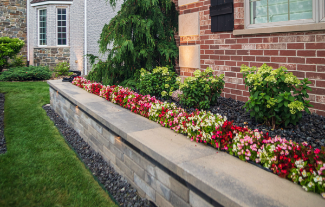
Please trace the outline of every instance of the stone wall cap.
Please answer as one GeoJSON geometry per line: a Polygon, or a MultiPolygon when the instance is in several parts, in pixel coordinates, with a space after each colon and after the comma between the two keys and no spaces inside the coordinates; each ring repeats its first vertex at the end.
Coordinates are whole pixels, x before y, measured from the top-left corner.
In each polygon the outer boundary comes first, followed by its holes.
{"type": "Polygon", "coordinates": [[[120,136],[145,153],[153,159],[219,203],[224,206],[314,206],[325,206],[325,200],[318,194],[306,192],[299,186],[274,174],[265,171],[251,164],[246,163],[228,154],[196,142],[192,142],[183,135],[177,133],[145,118],[93,94],[87,92],[80,88],[69,83],[64,83],[59,80],[49,80],[47,83],[66,98],[120,136]]]}

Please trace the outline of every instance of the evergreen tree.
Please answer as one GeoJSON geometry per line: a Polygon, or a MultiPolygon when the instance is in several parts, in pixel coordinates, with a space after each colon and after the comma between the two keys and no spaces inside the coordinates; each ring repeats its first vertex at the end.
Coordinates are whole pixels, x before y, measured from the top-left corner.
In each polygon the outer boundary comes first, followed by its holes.
{"type": "MultiPolygon", "coordinates": [[[[103,27],[99,42],[100,52],[108,55],[106,62],[101,61],[94,66],[88,77],[93,80],[101,82],[105,84],[113,84],[120,83],[125,80],[133,77],[134,73],[142,68],[151,70],[157,66],[175,66],[175,60],[178,56],[178,49],[173,35],[177,32],[178,22],[178,13],[172,0],[124,0],[121,9],[115,17],[107,24],[103,27]],[[113,49],[108,49],[110,45],[113,49]]],[[[110,0],[110,6],[115,7],[117,0],[110,0]]],[[[94,59],[94,56],[91,56],[91,63],[94,59]]]]}

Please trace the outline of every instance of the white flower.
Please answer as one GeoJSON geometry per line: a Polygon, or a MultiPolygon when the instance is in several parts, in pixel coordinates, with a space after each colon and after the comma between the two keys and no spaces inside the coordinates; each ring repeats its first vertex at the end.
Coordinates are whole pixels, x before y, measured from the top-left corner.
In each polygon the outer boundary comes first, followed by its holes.
{"type": "Polygon", "coordinates": [[[322,177],[321,176],[318,176],[314,177],[314,182],[322,182],[322,177]]]}
{"type": "Polygon", "coordinates": [[[301,187],[306,191],[308,191],[308,188],[305,186],[301,187]]]}
{"type": "Polygon", "coordinates": [[[300,183],[301,181],[302,183],[303,179],[300,175],[299,180],[300,183]]]}
{"type": "Polygon", "coordinates": [[[309,189],[310,188],[314,185],[312,182],[309,182],[308,185],[309,189]]]}
{"type": "Polygon", "coordinates": [[[307,174],[305,170],[303,170],[302,174],[304,178],[305,176],[306,178],[307,174]]]}

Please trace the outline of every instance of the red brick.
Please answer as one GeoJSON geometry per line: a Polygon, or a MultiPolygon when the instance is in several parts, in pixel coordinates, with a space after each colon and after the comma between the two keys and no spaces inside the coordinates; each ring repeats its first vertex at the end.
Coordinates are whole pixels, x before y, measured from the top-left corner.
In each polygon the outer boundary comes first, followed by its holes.
{"type": "Polygon", "coordinates": [[[235,100],[236,100],[236,95],[230,94],[225,94],[226,99],[227,98],[231,98],[235,100]]]}
{"type": "Polygon", "coordinates": [[[237,55],[248,55],[249,53],[249,51],[247,50],[237,50],[237,55]]]}
{"type": "Polygon", "coordinates": [[[188,6],[187,4],[187,9],[190,9],[195,7],[197,5],[195,4],[189,4],[188,6]]]}
{"type": "Polygon", "coordinates": [[[325,72],[325,66],[318,65],[317,68],[317,72],[325,72]]]}
{"type": "Polygon", "coordinates": [[[234,72],[240,72],[241,68],[240,70],[240,67],[231,67],[231,71],[234,72]]]}
{"type": "Polygon", "coordinates": [[[200,50],[200,54],[205,54],[205,50],[200,50]]]}
{"type": "MultiPolygon", "coordinates": [[[[191,9],[191,13],[197,12],[201,10],[202,7],[198,8],[191,9]]],[[[202,10],[203,10],[203,9],[202,8],[202,10]]]]}
{"type": "Polygon", "coordinates": [[[237,97],[238,102],[239,101],[246,102],[248,101],[248,97],[238,96],[237,97]]]}
{"type": "Polygon", "coordinates": [[[210,56],[208,55],[200,55],[200,59],[209,59],[210,56]]]}
{"type": "Polygon", "coordinates": [[[262,43],[263,41],[263,39],[261,38],[250,38],[249,41],[249,43],[262,43]]]}
{"type": "Polygon", "coordinates": [[[275,68],[279,68],[279,64],[277,63],[267,63],[267,65],[271,67],[277,69],[275,68]]]}
{"type": "Polygon", "coordinates": [[[296,56],[296,50],[281,50],[280,53],[281,56],[296,56]]]}
{"type": "Polygon", "coordinates": [[[199,7],[203,6],[203,2],[198,2],[200,3],[196,3],[195,6],[195,7],[199,7]]]}
{"type": "Polygon", "coordinates": [[[236,84],[229,83],[225,83],[225,87],[235,89],[236,88],[236,84]]]}
{"type": "Polygon", "coordinates": [[[210,59],[219,60],[219,55],[210,55],[210,59]]]}
{"type": "MultiPolygon", "coordinates": [[[[314,50],[305,50],[301,51],[297,51],[297,56],[316,56],[316,51],[314,50]]],[[[319,50],[318,52],[320,52],[319,50]]],[[[325,53],[324,54],[325,56],[325,53]]]]}
{"type": "Polygon", "coordinates": [[[312,91],[308,93],[320,95],[324,95],[325,93],[325,89],[323,88],[319,88],[311,87],[312,91]]]}
{"type": "Polygon", "coordinates": [[[263,55],[263,50],[250,50],[250,55],[263,55]]]}
{"type": "Polygon", "coordinates": [[[219,49],[219,45],[210,45],[210,49],[219,49]]]}
{"type": "Polygon", "coordinates": [[[225,53],[225,51],[223,50],[215,50],[215,54],[219,54],[224,55],[225,53]]]}
{"type": "Polygon", "coordinates": [[[275,43],[279,41],[278,38],[279,37],[269,37],[267,38],[263,38],[263,43],[275,43]]]}
{"type": "Polygon", "coordinates": [[[237,61],[236,64],[237,62],[237,66],[238,66],[247,65],[245,66],[249,65],[249,62],[245,62],[237,61]]]}
{"type": "MultiPolygon", "coordinates": [[[[210,49],[209,46],[210,45],[202,45],[201,44],[200,49],[210,49]]],[[[211,47],[211,49],[212,49],[212,48],[211,47]]]]}
{"type": "Polygon", "coordinates": [[[255,61],[255,56],[243,56],[243,61],[255,61]]]}
{"type": "Polygon", "coordinates": [[[284,57],[271,57],[271,62],[277,62],[286,63],[287,60],[286,59],[288,58],[284,57]]]}
{"type": "Polygon", "coordinates": [[[243,96],[249,97],[250,95],[250,93],[246,91],[243,91],[243,96]]]}
{"type": "Polygon", "coordinates": [[[306,61],[307,64],[325,64],[325,58],[307,58],[306,61]]]}
{"type": "Polygon", "coordinates": [[[319,73],[307,72],[306,75],[307,78],[313,79],[317,79],[324,80],[325,78],[325,73],[319,73]]]}
{"type": "Polygon", "coordinates": [[[214,44],[214,40],[205,40],[204,43],[207,44],[214,44]]]}
{"type": "Polygon", "coordinates": [[[292,71],[293,75],[297,76],[299,78],[305,78],[305,72],[292,71]]]}
{"type": "Polygon", "coordinates": [[[231,56],[231,60],[233,60],[242,61],[243,57],[244,56],[231,56]]]}
{"type": "Polygon", "coordinates": [[[224,87],[223,92],[228,93],[230,93],[231,89],[225,88],[224,87]]]}
{"type": "Polygon", "coordinates": [[[225,76],[228,77],[236,77],[237,76],[236,73],[232,72],[225,72],[225,76]]]}
{"type": "Polygon", "coordinates": [[[248,43],[248,39],[237,39],[237,43],[248,43]]]}
{"type": "Polygon", "coordinates": [[[302,36],[297,36],[297,42],[315,42],[315,35],[304,35],[302,36]]]}
{"type": "Polygon", "coordinates": [[[254,67],[253,66],[257,67],[261,67],[264,63],[256,62],[250,62],[250,67],[254,67]]]}
{"type": "Polygon", "coordinates": [[[241,90],[237,90],[233,89],[231,91],[232,94],[241,95],[242,95],[242,91],[241,90]]]}
{"type": "Polygon", "coordinates": [[[232,37],[230,36],[232,35],[225,33],[227,34],[220,34],[220,39],[224,39],[232,37]]]}
{"type": "Polygon", "coordinates": [[[243,84],[236,84],[237,88],[237,89],[247,91],[248,88],[243,84]]]}
{"type": "Polygon", "coordinates": [[[316,65],[296,65],[298,66],[297,69],[297,70],[304,71],[316,71],[316,65]]]}
{"type": "Polygon", "coordinates": [[[314,102],[310,102],[310,105],[311,103],[314,107],[313,106],[314,109],[325,110],[325,104],[316,103],[314,102]]]}
{"type": "Polygon", "coordinates": [[[233,49],[242,49],[242,45],[238,44],[239,45],[230,45],[230,48],[233,49]]]}
{"type": "Polygon", "coordinates": [[[236,61],[225,61],[225,65],[230,66],[236,66],[236,61]]]}
{"type": "Polygon", "coordinates": [[[263,62],[270,62],[270,57],[256,57],[256,61],[263,62]]]}
{"type": "Polygon", "coordinates": [[[288,57],[288,63],[305,63],[305,58],[295,57],[288,57]]]}
{"type": "Polygon", "coordinates": [[[317,80],[316,82],[316,86],[319,87],[324,87],[325,89],[325,81],[323,81],[317,80]]]}
{"type": "Polygon", "coordinates": [[[287,49],[304,49],[304,43],[288,43],[287,45],[287,49]]]}
{"type": "Polygon", "coordinates": [[[325,43],[306,43],[306,49],[325,49],[325,43]]]}
{"type": "Polygon", "coordinates": [[[262,50],[266,49],[270,49],[270,44],[256,44],[256,49],[262,49],[262,50]]]}
{"type": "Polygon", "coordinates": [[[184,10],[184,14],[191,13],[191,10],[184,10]]]}
{"type": "Polygon", "coordinates": [[[280,66],[287,68],[289,70],[296,70],[297,69],[297,65],[295,64],[282,64],[284,63],[280,64],[280,66]]]}
{"type": "Polygon", "coordinates": [[[223,61],[215,61],[215,65],[224,65],[226,63],[223,61]]]}
{"type": "Polygon", "coordinates": [[[225,42],[225,44],[236,44],[236,39],[226,39],[225,42]]]}
{"type": "Polygon", "coordinates": [[[316,110],[316,112],[317,114],[322,116],[325,117],[325,111],[316,110]]]}
{"type": "Polygon", "coordinates": [[[221,60],[230,60],[230,56],[222,56],[222,55],[218,58],[221,60]]]}
{"type": "Polygon", "coordinates": [[[236,50],[225,50],[225,54],[228,55],[236,55],[236,50]]]}
{"type": "Polygon", "coordinates": [[[325,57],[325,51],[317,51],[317,56],[320,57],[325,57]]]}
{"type": "Polygon", "coordinates": [[[264,55],[278,55],[278,50],[265,50],[264,53],[264,55]]]}

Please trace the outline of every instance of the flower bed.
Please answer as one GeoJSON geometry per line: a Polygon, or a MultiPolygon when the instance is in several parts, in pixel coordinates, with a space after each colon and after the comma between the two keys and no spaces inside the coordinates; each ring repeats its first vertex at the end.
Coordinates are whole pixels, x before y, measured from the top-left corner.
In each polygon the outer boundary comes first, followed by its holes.
{"type": "Polygon", "coordinates": [[[77,86],[91,93],[98,95],[135,113],[148,118],[158,123],[163,126],[171,129],[178,133],[182,133],[192,140],[213,146],[219,150],[224,150],[244,161],[248,161],[257,163],[270,170],[281,177],[286,178],[302,186],[305,190],[320,193],[325,199],[325,149],[314,149],[306,143],[299,144],[280,137],[271,138],[268,133],[264,133],[257,130],[253,130],[246,127],[235,126],[232,121],[227,121],[227,118],[220,115],[215,115],[209,112],[196,110],[195,112],[189,114],[183,109],[178,107],[173,103],[162,102],[149,95],[141,95],[129,89],[118,86],[104,86],[98,83],[93,83],[81,77],[76,77],[72,83],[77,86]]]}

